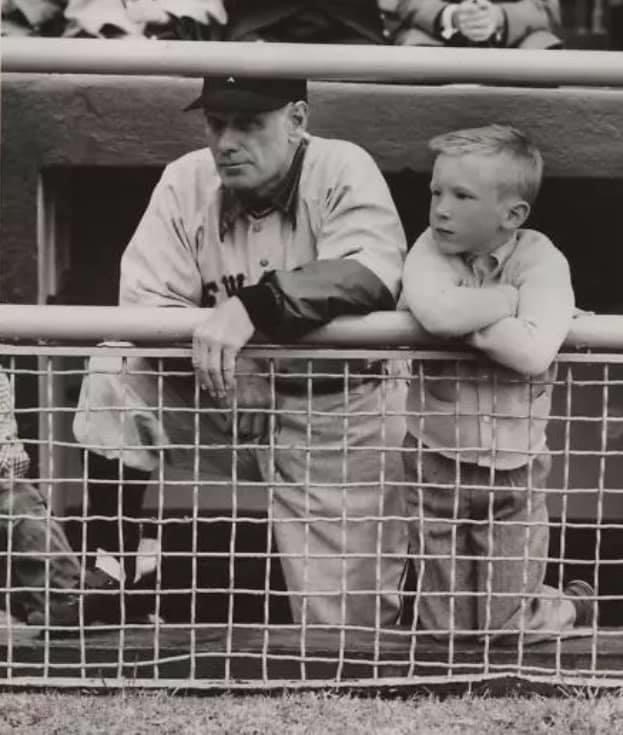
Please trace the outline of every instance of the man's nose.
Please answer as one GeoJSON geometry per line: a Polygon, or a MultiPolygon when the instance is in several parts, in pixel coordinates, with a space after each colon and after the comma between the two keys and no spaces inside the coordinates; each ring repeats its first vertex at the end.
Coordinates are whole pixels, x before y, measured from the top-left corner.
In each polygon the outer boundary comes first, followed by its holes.
{"type": "Polygon", "coordinates": [[[225,125],[219,132],[217,140],[217,147],[220,152],[229,152],[235,150],[238,146],[237,136],[234,128],[229,125],[225,125]]]}

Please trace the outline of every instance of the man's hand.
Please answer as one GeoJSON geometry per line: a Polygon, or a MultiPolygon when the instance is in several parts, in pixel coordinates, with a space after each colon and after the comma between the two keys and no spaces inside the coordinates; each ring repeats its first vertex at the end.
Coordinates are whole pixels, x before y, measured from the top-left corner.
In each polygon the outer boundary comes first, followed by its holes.
{"type": "MultiPolygon", "coordinates": [[[[267,378],[257,374],[261,372],[261,366],[254,360],[244,357],[238,357],[236,364],[237,370],[235,394],[230,394],[219,403],[231,409],[235,404],[237,411],[237,428],[239,441],[259,438],[266,433],[268,416],[268,410],[271,404],[270,384],[267,378]]],[[[233,411],[229,411],[226,418],[225,432],[233,433],[233,411]]]]}
{"type": "Polygon", "coordinates": [[[486,41],[504,26],[504,14],[503,9],[487,0],[464,0],[458,6],[453,18],[453,23],[462,35],[471,41],[476,43],[486,41]]]}
{"type": "Polygon", "coordinates": [[[235,374],[236,358],[240,350],[249,340],[254,332],[254,327],[245,308],[240,300],[234,296],[213,309],[202,323],[193,331],[192,364],[196,371],[200,386],[215,400],[222,401],[230,396],[235,386],[235,374]]]}

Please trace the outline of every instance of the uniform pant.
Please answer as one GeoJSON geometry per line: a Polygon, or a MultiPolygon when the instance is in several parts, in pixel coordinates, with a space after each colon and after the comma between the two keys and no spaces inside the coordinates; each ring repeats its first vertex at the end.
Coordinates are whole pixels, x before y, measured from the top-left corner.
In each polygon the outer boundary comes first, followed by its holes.
{"type": "Polygon", "coordinates": [[[409,489],[410,543],[418,575],[417,615],[420,627],[443,635],[452,632],[498,632],[499,637],[523,630],[533,641],[550,637],[573,627],[576,614],[572,602],[544,583],[549,541],[548,514],[543,489],[552,462],[548,455],[540,455],[533,459],[531,468],[525,466],[509,470],[495,470],[492,478],[490,468],[468,463],[459,463],[434,452],[422,451],[418,464],[417,440],[407,433],[404,456],[406,481],[412,484],[409,489]]]}
{"type": "Polygon", "coordinates": [[[273,431],[259,442],[233,445],[231,434],[224,430],[222,412],[196,388],[194,378],[169,376],[160,380],[147,360],[132,357],[123,363],[111,358],[94,358],[82,387],[79,407],[74,424],[75,438],[86,448],[139,470],[152,471],[158,466],[161,446],[167,462],[192,466],[198,445],[201,478],[228,481],[234,491],[242,483],[259,482],[258,492],[270,492],[269,514],[287,584],[293,616],[297,622],[328,624],[389,625],[395,623],[399,612],[399,592],[407,547],[407,531],[404,519],[403,471],[400,454],[405,428],[403,416],[381,416],[383,402],[387,413],[404,411],[405,386],[392,381],[370,380],[353,385],[348,394],[348,405],[343,390],[308,396],[276,393],[273,431]]]}
{"type": "MultiPolygon", "coordinates": [[[[0,555],[1,579],[10,582],[10,602],[18,607],[10,611],[18,617],[26,617],[31,611],[45,611],[45,589],[70,590],[79,584],[80,566],[59,523],[48,516],[45,501],[38,489],[25,480],[0,480],[0,545],[7,553],[0,555]],[[7,572],[10,562],[10,578],[7,572]]],[[[50,592],[50,602],[63,601],[63,591],[50,592]]],[[[5,599],[4,593],[0,592],[0,607],[4,607],[5,599]]]]}

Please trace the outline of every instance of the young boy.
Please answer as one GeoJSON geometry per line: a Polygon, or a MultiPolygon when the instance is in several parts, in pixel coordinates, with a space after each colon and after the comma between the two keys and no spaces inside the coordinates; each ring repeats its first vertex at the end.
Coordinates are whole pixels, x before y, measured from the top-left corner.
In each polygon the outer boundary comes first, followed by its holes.
{"type": "MultiPolygon", "coordinates": [[[[80,566],[60,524],[48,515],[45,501],[36,487],[24,479],[29,466],[29,458],[18,438],[13,408],[13,396],[10,383],[4,370],[0,366],[0,550],[0,608],[6,608],[7,613],[32,625],[72,626],[80,624],[79,596],[75,590],[80,582],[80,566]],[[46,581],[49,588],[49,613],[46,619],[46,581]]],[[[96,593],[85,596],[83,615],[84,622],[91,622],[102,598],[95,599],[96,593]]],[[[89,580],[85,579],[85,587],[89,587],[89,580]]]]}
{"type": "Polygon", "coordinates": [[[566,258],[542,233],[523,228],[542,179],[542,157],[533,144],[520,131],[499,124],[440,135],[428,144],[436,155],[431,182],[430,227],[419,237],[406,259],[403,281],[403,299],[426,331],[443,338],[456,339],[478,352],[474,361],[423,363],[421,375],[415,374],[410,385],[404,459],[408,481],[412,547],[423,559],[415,562],[419,578],[418,625],[439,635],[458,632],[500,635],[523,631],[539,639],[593,621],[592,587],[579,579],[568,584],[562,592],[543,584],[548,553],[548,516],[544,489],[551,462],[544,436],[550,409],[555,357],[569,330],[575,302],[566,258]]]}

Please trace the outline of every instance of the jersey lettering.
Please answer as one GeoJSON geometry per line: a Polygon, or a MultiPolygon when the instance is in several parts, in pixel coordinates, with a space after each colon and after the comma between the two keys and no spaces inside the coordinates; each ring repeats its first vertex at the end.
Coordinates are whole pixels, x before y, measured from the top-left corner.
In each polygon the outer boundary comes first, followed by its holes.
{"type": "MultiPolygon", "coordinates": [[[[232,274],[224,275],[221,279],[222,287],[229,298],[235,295],[244,286],[245,274],[239,273],[234,275],[232,274]]],[[[217,302],[217,295],[221,289],[216,281],[211,281],[203,284],[202,288],[201,307],[212,308],[216,306],[217,302]]]]}
{"type": "Polygon", "coordinates": [[[222,277],[221,281],[224,287],[228,297],[232,297],[243,287],[245,278],[244,274],[239,273],[236,275],[226,275],[222,277]]]}
{"type": "Polygon", "coordinates": [[[201,307],[206,308],[213,308],[216,304],[216,298],[215,294],[219,291],[218,284],[214,281],[203,284],[202,291],[201,303],[201,307]]]}

